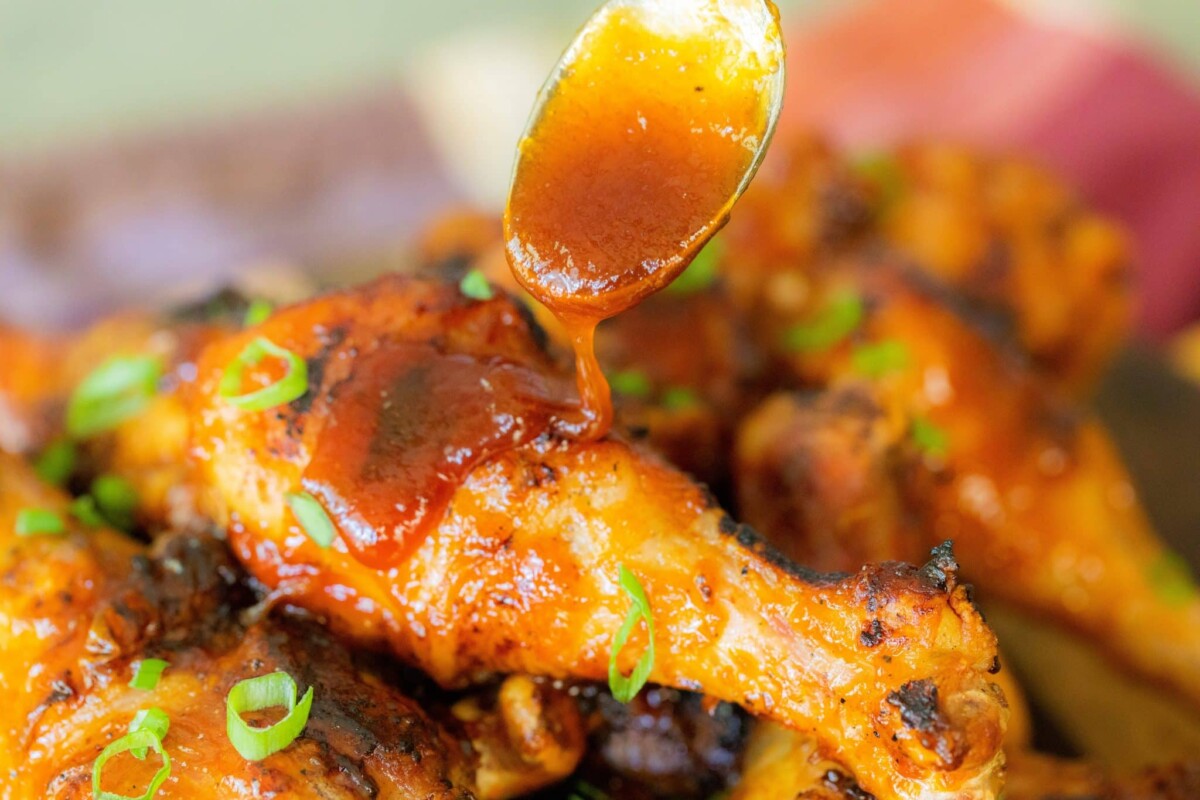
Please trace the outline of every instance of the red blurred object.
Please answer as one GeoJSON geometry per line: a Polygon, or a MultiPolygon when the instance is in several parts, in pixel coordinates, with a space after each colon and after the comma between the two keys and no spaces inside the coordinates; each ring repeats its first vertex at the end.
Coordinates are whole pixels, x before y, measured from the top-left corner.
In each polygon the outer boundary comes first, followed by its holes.
{"type": "Polygon", "coordinates": [[[820,129],[850,149],[872,149],[915,138],[944,138],[987,148],[1025,152],[1066,176],[1096,205],[1124,222],[1134,234],[1142,299],[1142,331],[1158,338],[1200,316],[1200,92],[1181,76],[1124,43],[1102,40],[1081,32],[1037,23],[989,0],[879,0],[789,36],[789,88],[781,129],[820,129]]]}

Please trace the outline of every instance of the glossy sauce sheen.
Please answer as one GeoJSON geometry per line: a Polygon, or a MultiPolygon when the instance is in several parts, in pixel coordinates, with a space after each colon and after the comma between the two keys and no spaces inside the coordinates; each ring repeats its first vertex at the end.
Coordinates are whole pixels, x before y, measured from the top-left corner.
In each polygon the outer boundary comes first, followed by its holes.
{"type": "Polygon", "coordinates": [[[462,354],[443,354],[426,344],[392,344],[372,354],[361,357],[348,381],[338,388],[329,419],[303,477],[303,487],[322,501],[357,560],[381,568],[404,558],[421,542],[430,526],[437,523],[458,484],[474,466],[501,451],[527,443],[548,430],[554,417],[565,409],[569,401],[557,399],[546,379],[531,369],[495,358],[484,359],[462,354]]]}
{"type": "Polygon", "coordinates": [[[778,58],[748,58],[743,44],[711,37],[703,24],[671,20],[672,32],[650,28],[635,9],[619,6],[603,10],[567,53],[557,83],[523,139],[504,221],[509,260],[518,281],[560,318],[573,334],[584,419],[574,433],[584,439],[602,436],[612,421],[609,390],[592,352],[592,330],[599,321],[619,313],[671,281],[724,222],[744,180],[752,173],[770,113],[762,87],[778,76],[778,58]]]}

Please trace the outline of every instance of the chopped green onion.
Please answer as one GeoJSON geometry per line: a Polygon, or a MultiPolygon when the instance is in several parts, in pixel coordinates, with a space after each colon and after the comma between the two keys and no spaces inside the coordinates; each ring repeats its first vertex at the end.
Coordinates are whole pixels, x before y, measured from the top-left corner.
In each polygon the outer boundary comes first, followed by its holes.
{"type": "Polygon", "coordinates": [[[890,155],[881,152],[864,156],[852,162],[851,167],[865,179],[879,189],[879,203],[881,210],[886,210],[904,193],[905,179],[902,169],[896,159],[890,155]]]}
{"type": "MultiPolygon", "coordinates": [[[[156,707],[139,710],[131,722],[128,729],[130,733],[143,729],[152,731],[160,740],[164,740],[169,729],[169,719],[164,711],[156,707]]],[[[144,759],[147,753],[147,747],[137,747],[130,750],[131,754],[139,760],[144,759]]]]}
{"type": "Polygon", "coordinates": [[[305,394],[308,389],[308,374],[306,362],[294,353],[273,343],[264,337],[258,337],[248,344],[226,369],[219,384],[219,395],[228,402],[244,410],[259,411],[290,403],[305,394]],[[239,395],[245,368],[256,365],[269,355],[287,362],[288,371],[282,378],[263,388],[239,395]]]}
{"type": "Polygon", "coordinates": [[[844,291],[832,295],[826,304],[816,316],[809,321],[792,326],[784,333],[784,346],[791,351],[822,351],[831,348],[844,340],[860,326],[864,316],[864,305],[860,296],[852,292],[844,291]]]}
{"type": "Polygon", "coordinates": [[[154,731],[147,727],[131,732],[108,745],[97,758],[93,767],[93,800],[150,800],[170,774],[171,764],[169,756],[163,747],[161,739],[154,731]],[[152,778],[145,792],[141,795],[131,796],[104,791],[101,787],[101,776],[104,766],[111,757],[127,751],[143,750],[151,747],[162,757],[163,764],[152,778]]]}
{"type": "Polygon", "coordinates": [[[494,291],[483,272],[478,269],[471,269],[461,280],[459,284],[460,292],[467,297],[479,301],[487,301],[492,299],[495,295],[494,291]]]}
{"type": "Polygon", "coordinates": [[[39,477],[49,483],[60,486],[66,483],[74,471],[77,455],[75,446],[69,439],[60,439],[50,444],[39,456],[34,464],[34,468],[39,477]]]}
{"type": "Polygon", "coordinates": [[[640,370],[628,370],[611,373],[608,378],[612,390],[619,394],[639,398],[645,398],[649,396],[652,390],[652,385],[648,376],[640,370]]]}
{"type": "Polygon", "coordinates": [[[948,449],[949,439],[946,432],[927,418],[923,417],[917,417],[912,420],[911,434],[913,442],[922,452],[935,457],[941,457],[945,455],[948,449]]]}
{"type": "Polygon", "coordinates": [[[275,309],[271,303],[261,299],[255,299],[249,305],[246,310],[243,320],[243,327],[252,327],[260,324],[267,320],[275,309]]]}
{"type": "Polygon", "coordinates": [[[113,357],[92,371],[76,388],[68,403],[66,418],[68,433],[74,438],[85,438],[113,428],[141,412],[155,393],[162,373],[162,364],[158,358],[151,356],[113,357]]]}
{"type": "Polygon", "coordinates": [[[309,538],[322,548],[328,548],[334,540],[336,533],[333,523],[318,499],[306,492],[290,492],[285,495],[286,501],[297,520],[309,538]]]}
{"type": "Polygon", "coordinates": [[[861,345],[852,353],[852,363],[855,371],[868,377],[877,378],[906,368],[909,363],[909,353],[907,348],[901,341],[887,340],[878,343],[861,345]]]}
{"type": "Polygon", "coordinates": [[[106,524],[105,520],[98,510],[95,499],[90,495],[84,495],[74,499],[70,506],[70,514],[82,523],[90,527],[100,527],[106,524]]]}
{"type": "Polygon", "coordinates": [[[258,761],[289,746],[302,732],[307,723],[313,697],[313,689],[311,685],[298,704],[296,700],[297,687],[293,678],[285,672],[276,672],[271,674],[243,680],[234,685],[227,696],[227,735],[234,747],[244,759],[258,761]],[[241,714],[269,708],[283,705],[288,713],[275,724],[265,727],[252,727],[243,720],[241,714]]]}
{"type": "Polygon", "coordinates": [[[694,391],[686,387],[670,387],[663,392],[660,403],[664,409],[674,411],[688,409],[699,405],[699,398],[694,391]]]}
{"type": "Polygon", "coordinates": [[[157,687],[162,673],[169,664],[165,660],[154,658],[148,658],[141,661],[129,686],[135,689],[146,691],[152,691],[157,687]]]}
{"type": "Polygon", "coordinates": [[[614,698],[623,703],[629,703],[647,682],[655,661],[655,637],[651,610],[643,588],[637,578],[625,566],[621,564],[619,581],[622,588],[633,601],[630,609],[612,644],[609,665],[609,687],[614,698]],[[647,648],[628,677],[621,674],[617,662],[618,656],[639,620],[645,621],[648,638],[647,648]]]}
{"type": "Polygon", "coordinates": [[[127,480],[117,475],[105,474],[96,478],[91,485],[91,494],[95,501],[95,506],[107,521],[117,528],[124,530],[133,529],[134,516],[138,503],[137,491],[127,480]]]}
{"type": "Polygon", "coordinates": [[[15,533],[19,536],[52,535],[59,535],[65,533],[65,524],[63,518],[57,513],[49,509],[35,508],[25,508],[18,512],[15,523],[15,533]]]}
{"type": "Polygon", "coordinates": [[[691,262],[684,270],[667,288],[668,293],[689,294],[704,290],[715,282],[718,274],[718,265],[724,248],[717,239],[712,239],[698,252],[691,262]]]}
{"type": "Polygon", "coordinates": [[[1168,605],[1176,606],[1185,605],[1197,597],[1197,587],[1187,562],[1176,553],[1164,552],[1148,569],[1148,579],[1158,595],[1168,605]]]}

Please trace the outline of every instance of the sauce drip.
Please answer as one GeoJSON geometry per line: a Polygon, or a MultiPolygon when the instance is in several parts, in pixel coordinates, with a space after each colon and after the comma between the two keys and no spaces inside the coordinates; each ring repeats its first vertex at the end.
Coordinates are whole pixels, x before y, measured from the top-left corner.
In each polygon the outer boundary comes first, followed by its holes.
{"type": "MultiPolygon", "coordinates": [[[[782,82],[782,48],[764,32],[760,50],[749,48],[733,23],[712,24],[711,15],[728,11],[721,3],[698,0],[663,21],[628,3],[611,3],[600,11],[569,50],[542,97],[542,106],[522,140],[504,222],[508,258],[516,279],[559,318],[574,339],[582,418],[562,422],[562,432],[584,439],[602,437],[612,422],[610,391],[592,349],[595,326],[669,283],[728,218],[729,209],[754,172],[774,122],[771,90],[782,82]]],[[[773,5],[758,3],[759,12],[774,15],[773,5]]]]}
{"type": "Polygon", "coordinates": [[[354,557],[372,567],[385,567],[407,556],[423,539],[427,530],[439,521],[456,488],[474,466],[496,454],[531,441],[549,429],[553,419],[568,408],[565,387],[554,387],[536,371],[502,359],[442,353],[429,344],[391,344],[373,353],[360,356],[348,381],[339,386],[327,422],[302,479],[303,487],[322,502],[354,557]]]}

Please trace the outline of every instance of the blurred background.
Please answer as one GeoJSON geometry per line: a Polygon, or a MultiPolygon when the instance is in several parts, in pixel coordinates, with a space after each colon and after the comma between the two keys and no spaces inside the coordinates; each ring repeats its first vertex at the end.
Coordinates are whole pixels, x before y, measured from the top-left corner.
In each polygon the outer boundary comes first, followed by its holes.
{"type": "MultiPolygon", "coordinates": [[[[597,0],[403,0],[159,3],[148,0],[0,0],[0,277],[0,317],[22,324],[72,324],[115,304],[155,300],[172,286],[225,280],[252,262],[320,262],[402,244],[428,216],[462,201],[498,209],[504,197],[514,144],[541,78],[597,0]]],[[[790,88],[783,128],[817,128],[851,149],[869,150],[907,139],[934,136],[1029,153],[1066,174],[1096,204],[1127,221],[1137,237],[1144,300],[1142,330],[1160,339],[1200,315],[1200,8],[1194,0],[783,0],[780,4],[790,39],[790,88]]]]}
{"type": "MultiPolygon", "coordinates": [[[[0,0],[0,321],[45,328],[80,324],[113,307],[157,304],[252,273],[297,269],[340,282],[403,263],[404,246],[425,221],[449,207],[469,205],[500,211],[517,138],[538,87],[562,48],[599,0],[286,0],[214,0],[189,4],[136,0],[0,0]]],[[[1200,332],[1187,333],[1200,317],[1200,2],[1182,0],[782,0],[789,50],[789,90],[780,132],[818,130],[850,151],[869,152],[911,139],[940,138],[1029,155],[1067,176],[1087,199],[1127,224],[1134,242],[1142,303],[1137,344],[1122,357],[1098,397],[1161,533],[1200,565],[1200,450],[1200,397],[1182,376],[1190,363],[1200,379],[1200,332]],[[1161,355],[1188,351],[1173,374],[1161,355]]],[[[1048,721],[1075,746],[1118,764],[1151,760],[1160,741],[1200,742],[1200,731],[1149,690],[1134,688],[1053,633],[994,617],[1048,721]],[[1041,674],[1078,676],[1068,688],[1038,679],[1041,674]]]]}

